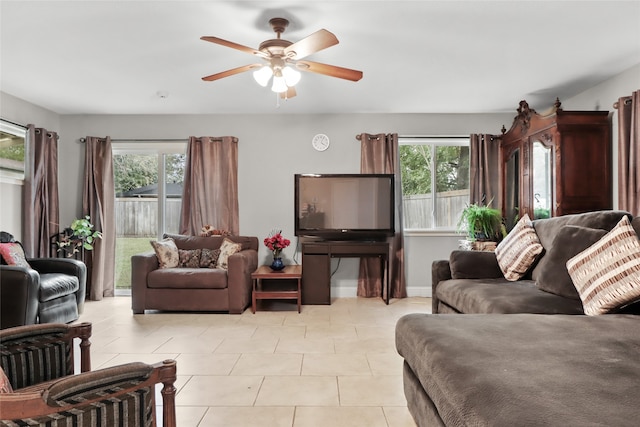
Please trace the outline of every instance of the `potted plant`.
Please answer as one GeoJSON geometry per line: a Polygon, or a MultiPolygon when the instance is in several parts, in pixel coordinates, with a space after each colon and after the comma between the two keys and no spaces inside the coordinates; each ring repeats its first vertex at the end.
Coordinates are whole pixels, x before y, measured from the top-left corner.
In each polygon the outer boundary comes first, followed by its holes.
{"type": "Polygon", "coordinates": [[[476,204],[470,204],[462,212],[458,225],[458,229],[466,233],[468,240],[473,241],[500,241],[505,234],[505,230],[502,221],[502,216],[500,211],[496,209],[476,204]]]}
{"type": "Polygon", "coordinates": [[[94,230],[94,226],[90,221],[90,216],[87,215],[83,218],[76,219],[72,222],[71,226],[65,229],[62,234],[60,239],[57,243],[60,251],[63,251],[67,253],[67,257],[72,257],[77,253],[86,250],[90,251],[93,250],[93,244],[96,239],[102,239],[102,232],[94,230]]]}

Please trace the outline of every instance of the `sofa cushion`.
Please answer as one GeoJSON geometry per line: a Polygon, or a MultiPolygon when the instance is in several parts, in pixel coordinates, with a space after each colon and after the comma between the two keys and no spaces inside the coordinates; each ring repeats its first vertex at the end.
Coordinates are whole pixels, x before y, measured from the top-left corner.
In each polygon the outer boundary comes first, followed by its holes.
{"type": "Polygon", "coordinates": [[[605,314],[640,300],[640,242],[628,218],[624,217],[614,229],[596,243],[567,262],[567,268],[583,302],[585,313],[589,315],[605,314]]]}
{"type": "Polygon", "coordinates": [[[492,315],[445,315],[409,314],[399,319],[396,328],[396,348],[407,363],[436,407],[437,412],[447,426],[627,426],[636,424],[640,397],[638,382],[640,376],[638,318],[632,315],[582,316],[516,314],[508,316],[492,315]]]}
{"type": "Polygon", "coordinates": [[[203,268],[217,268],[217,261],[220,253],[220,249],[211,249],[203,248],[201,251],[199,266],[203,268]]]}
{"type": "Polygon", "coordinates": [[[169,269],[158,269],[150,272],[147,277],[147,286],[150,288],[163,289],[222,289],[227,288],[227,271],[222,269],[194,268],[173,268],[169,269]]]}
{"type": "Polygon", "coordinates": [[[566,265],[568,260],[589,247],[608,233],[604,230],[568,225],[562,227],[555,238],[551,247],[545,255],[548,259],[540,273],[536,282],[537,286],[544,291],[565,297],[580,300],[580,297],[568,272],[566,265]]]}
{"type": "MultiPolygon", "coordinates": [[[[546,251],[550,250],[553,244],[553,241],[563,226],[568,225],[572,225],[590,228],[602,229],[608,231],[612,229],[620,220],[624,216],[628,216],[630,220],[632,215],[624,211],[599,211],[555,217],[547,219],[541,219],[533,221],[534,227],[542,245],[546,251]]],[[[536,281],[539,275],[546,267],[546,263],[550,261],[548,257],[542,256],[535,265],[531,273],[531,278],[536,281]]]]}
{"type": "Polygon", "coordinates": [[[155,252],[158,259],[160,269],[169,268],[173,268],[179,266],[179,252],[174,240],[171,238],[166,238],[159,241],[152,241],[150,242],[155,252]]]}
{"type": "Polygon", "coordinates": [[[442,302],[462,313],[493,313],[510,314],[515,313],[566,314],[583,314],[581,301],[566,298],[540,290],[533,281],[523,280],[512,282],[500,277],[500,279],[453,279],[440,282],[436,289],[436,296],[442,302]]]}
{"type": "Polygon", "coordinates": [[[217,268],[226,269],[228,268],[228,258],[232,255],[242,250],[242,244],[234,242],[230,240],[225,237],[220,248],[220,253],[216,264],[217,268]]]}
{"type": "Polygon", "coordinates": [[[27,268],[31,268],[28,262],[27,262],[24,250],[21,244],[17,242],[11,242],[9,243],[0,243],[0,254],[3,260],[6,265],[10,265],[27,268]]]}
{"type": "Polygon", "coordinates": [[[47,273],[43,274],[40,274],[40,278],[39,301],[42,302],[50,301],[77,292],[79,288],[79,282],[78,277],[71,275],[59,273],[47,273]]]}
{"type": "Polygon", "coordinates": [[[529,216],[526,213],[518,222],[505,238],[500,242],[496,248],[495,253],[498,263],[504,275],[507,280],[514,281],[521,279],[529,270],[543,250],[529,216]]]}
{"type": "Polygon", "coordinates": [[[179,257],[179,263],[178,267],[185,268],[200,268],[200,259],[202,250],[200,249],[186,250],[178,249],[179,257]]]}
{"type": "Polygon", "coordinates": [[[191,236],[165,233],[164,237],[173,239],[179,249],[201,249],[205,248],[210,249],[219,249],[225,239],[241,244],[242,250],[253,249],[258,250],[258,243],[257,238],[249,236],[210,236],[206,237],[198,236],[191,236]]]}

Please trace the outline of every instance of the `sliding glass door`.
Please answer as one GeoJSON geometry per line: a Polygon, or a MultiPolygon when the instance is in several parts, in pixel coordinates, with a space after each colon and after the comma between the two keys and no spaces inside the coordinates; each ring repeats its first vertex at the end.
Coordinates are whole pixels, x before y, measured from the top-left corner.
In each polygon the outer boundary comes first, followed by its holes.
{"type": "Polygon", "coordinates": [[[150,240],[161,238],[164,233],[178,233],[185,160],[186,143],[154,143],[150,142],[122,143],[113,143],[113,152],[116,195],[115,201],[116,219],[116,255],[115,278],[116,294],[130,294],[131,282],[131,256],[137,253],[152,251],[150,240]]]}

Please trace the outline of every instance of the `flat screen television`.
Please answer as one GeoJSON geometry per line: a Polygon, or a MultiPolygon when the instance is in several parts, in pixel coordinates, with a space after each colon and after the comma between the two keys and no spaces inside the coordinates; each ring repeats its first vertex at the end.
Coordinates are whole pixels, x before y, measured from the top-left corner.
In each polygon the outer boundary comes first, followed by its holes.
{"type": "Polygon", "coordinates": [[[295,174],[295,235],[334,240],[379,240],[393,235],[395,231],[394,200],[394,174],[295,174]]]}

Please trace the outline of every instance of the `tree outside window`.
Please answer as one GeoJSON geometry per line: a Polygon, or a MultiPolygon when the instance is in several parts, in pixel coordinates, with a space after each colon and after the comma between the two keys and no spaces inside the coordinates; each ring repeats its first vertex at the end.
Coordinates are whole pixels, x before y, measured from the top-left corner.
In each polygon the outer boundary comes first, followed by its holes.
{"type": "Polygon", "coordinates": [[[455,230],[462,211],[469,201],[469,137],[399,137],[399,145],[403,200],[404,230],[455,230]]]}

